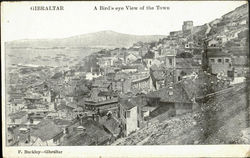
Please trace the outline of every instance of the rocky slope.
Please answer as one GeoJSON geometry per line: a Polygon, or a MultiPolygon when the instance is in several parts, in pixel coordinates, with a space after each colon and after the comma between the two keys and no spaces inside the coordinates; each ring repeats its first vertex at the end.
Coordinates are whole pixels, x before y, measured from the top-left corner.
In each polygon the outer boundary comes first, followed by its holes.
{"type": "MultiPolygon", "coordinates": [[[[243,143],[241,131],[246,128],[247,96],[245,92],[246,88],[246,84],[240,84],[220,94],[215,95],[212,97],[210,97],[206,104],[202,105],[200,109],[191,113],[167,119],[161,119],[165,116],[160,116],[152,120],[143,128],[125,138],[119,139],[112,145],[171,145],[198,144],[234,144],[243,143]],[[211,115],[205,116],[209,111],[211,115]]],[[[168,115],[166,113],[162,115],[168,115]]]]}

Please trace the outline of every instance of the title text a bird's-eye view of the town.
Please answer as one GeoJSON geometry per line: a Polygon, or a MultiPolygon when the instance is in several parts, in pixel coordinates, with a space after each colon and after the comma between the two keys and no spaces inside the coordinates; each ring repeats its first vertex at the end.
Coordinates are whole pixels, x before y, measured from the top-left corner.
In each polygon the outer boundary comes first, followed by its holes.
{"type": "MultiPolygon", "coordinates": [[[[138,35],[105,29],[65,38],[15,40],[5,42],[5,106],[5,130],[7,146],[59,146],[136,145],[173,145],[232,144],[250,144],[249,75],[249,12],[248,3],[246,2],[216,18],[199,25],[194,24],[198,22],[191,18],[182,20],[176,19],[181,25],[176,29],[170,29],[169,34],[164,35],[138,35]]],[[[164,26],[167,21],[159,23],[164,26]]],[[[47,13],[41,13],[43,17],[47,13]]],[[[96,25],[102,24],[96,21],[96,25]]],[[[47,26],[43,26],[45,31],[47,26]]],[[[150,27],[150,23],[146,27],[150,27]]]]}

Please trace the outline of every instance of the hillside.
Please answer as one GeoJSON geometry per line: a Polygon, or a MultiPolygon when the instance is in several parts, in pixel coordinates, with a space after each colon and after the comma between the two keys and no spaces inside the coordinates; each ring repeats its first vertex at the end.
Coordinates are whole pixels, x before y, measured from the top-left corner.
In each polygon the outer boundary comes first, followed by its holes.
{"type": "Polygon", "coordinates": [[[243,143],[241,131],[246,128],[246,124],[245,120],[247,115],[246,112],[247,97],[245,91],[247,86],[243,84],[233,87],[230,91],[224,92],[220,94],[210,98],[206,104],[199,110],[179,116],[168,119],[161,119],[168,114],[166,113],[152,120],[143,128],[127,137],[127,138],[118,139],[113,145],[174,145],[197,144],[234,144],[243,143]],[[211,113],[210,118],[204,116],[208,109],[211,113]]]}
{"type": "Polygon", "coordinates": [[[113,31],[101,31],[99,32],[91,33],[60,39],[38,39],[22,40],[12,41],[7,43],[7,47],[27,47],[40,48],[61,47],[83,47],[106,48],[127,47],[131,46],[135,43],[141,41],[141,42],[145,42],[158,41],[160,37],[161,38],[165,37],[166,36],[156,35],[144,35],[146,36],[138,35],[134,35],[118,33],[113,31]]]}
{"type": "MultiPolygon", "coordinates": [[[[125,138],[118,139],[113,145],[174,145],[197,144],[240,144],[249,143],[250,139],[248,134],[248,141],[245,140],[243,130],[249,129],[249,94],[247,88],[249,89],[248,82],[236,85],[232,87],[219,92],[218,94],[213,94],[203,102],[198,102],[197,109],[192,111],[192,112],[174,117],[169,117],[168,111],[154,118],[147,123],[146,126],[125,138]]],[[[204,38],[214,38],[221,35],[231,35],[238,34],[244,31],[248,32],[248,3],[239,7],[227,14],[201,27],[196,29],[193,35],[204,38]]],[[[242,40],[250,37],[248,34],[244,34],[243,38],[237,37],[228,40],[233,43],[238,42],[243,47],[248,47],[242,40]]],[[[227,48],[222,48],[230,50],[230,44],[227,48]]],[[[193,92],[198,92],[194,89],[193,87],[193,92]]]]}

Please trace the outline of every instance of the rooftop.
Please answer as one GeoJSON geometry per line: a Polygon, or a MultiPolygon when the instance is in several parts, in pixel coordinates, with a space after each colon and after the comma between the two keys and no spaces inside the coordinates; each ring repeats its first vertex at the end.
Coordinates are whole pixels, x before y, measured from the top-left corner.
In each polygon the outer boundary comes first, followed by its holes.
{"type": "Polygon", "coordinates": [[[29,114],[25,111],[20,111],[18,112],[9,114],[9,117],[12,119],[19,119],[29,114]]]}
{"type": "Polygon", "coordinates": [[[99,102],[92,104],[95,106],[102,106],[103,105],[117,103],[118,102],[118,98],[115,98],[111,99],[99,102]]]}
{"type": "Polygon", "coordinates": [[[125,95],[123,98],[120,98],[119,102],[124,108],[128,110],[136,106],[140,106],[141,107],[147,105],[147,103],[144,97],[142,96],[131,97],[129,96],[126,97],[125,95]]]}
{"type": "Polygon", "coordinates": [[[68,135],[64,141],[61,145],[66,146],[72,146],[89,145],[102,144],[110,138],[110,135],[106,132],[104,130],[101,124],[92,120],[83,120],[83,122],[81,126],[85,127],[86,131],[87,132],[74,132],[68,135]]]}
{"type": "Polygon", "coordinates": [[[187,69],[194,68],[198,68],[196,65],[198,64],[194,62],[193,59],[194,58],[176,58],[176,68],[179,69],[177,68],[181,69],[182,68],[187,69]]]}
{"type": "Polygon", "coordinates": [[[37,126],[37,130],[36,128],[35,130],[31,132],[31,136],[34,136],[39,138],[43,141],[45,141],[49,140],[53,138],[62,132],[63,132],[63,130],[59,125],[55,124],[56,123],[52,120],[48,119],[46,119],[42,120],[37,126]]]}
{"type": "Polygon", "coordinates": [[[145,77],[133,80],[132,83],[133,84],[139,83],[140,82],[147,81],[148,80],[150,76],[146,76],[148,77],[145,77]]]}
{"type": "Polygon", "coordinates": [[[147,52],[143,58],[146,59],[153,59],[155,56],[156,55],[152,52],[148,52],[148,54],[147,52]]]}
{"type": "Polygon", "coordinates": [[[184,103],[191,103],[191,101],[188,95],[184,89],[182,84],[180,83],[178,83],[171,86],[157,90],[158,91],[151,92],[147,94],[147,97],[152,98],[159,98],[161,102],[165,102],[184,103]]]}
{"type": "Polygon", "coordinates": [[[211,49],[213,48],[209,48],[207,52],[208,57],[230,57],[231,54],[223,52],[222,49],[216,48],[211,49]]]}
{"type": "Polygon", "coordinates": [[[106,129],[110,130],[108,131],[112,133],[112,135],[117,136],[118,136],[118,135],[120,132],[119,126],[120,124],[118,120],[112,116],[109,118],[106,116],[105,116],[100,119],[100,123],[104,125],[106,129]]]}
{"type": "Polygon", "coordinates": [[[100,91],[98,95],[99,96],[117,96],[117,94],[115,92],[111,91],[100,91]]]}

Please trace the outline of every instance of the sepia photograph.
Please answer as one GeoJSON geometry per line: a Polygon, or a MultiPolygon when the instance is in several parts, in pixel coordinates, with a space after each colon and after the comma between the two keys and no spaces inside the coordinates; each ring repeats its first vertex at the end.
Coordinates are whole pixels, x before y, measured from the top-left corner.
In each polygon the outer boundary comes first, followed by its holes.
{"type": "Polygon", "coordinates": [[[250,77],[249,64],[249,6],[247,1],[142,1],[115,1],[95,2],[91,1],[79,2],[1,2],[1,39],[2,125],[2,141],[5,157],[11,157],[50,156],[61,156],[65,153],[64,148],[71,148],[66,154],[83,149],[86,157],[88,148],[93,154],[115,148],[120,149],[123,156],[136,154],[127,152],[134,149],[140,151],[144,157],[150,157],[157,153],[150,155],[144,155],[155,150],[167,157],[162,150],[180,146],[189,148],[197,146],[206,149],[215,145],[226,145],[228,152],[231,146],[238,147],[242,145],[240,152],[244,157],[250,150],[250,90],[249,81],[250,77]],[[152,148],[143,154],[142,149],[147,149],[152,148]]]}

